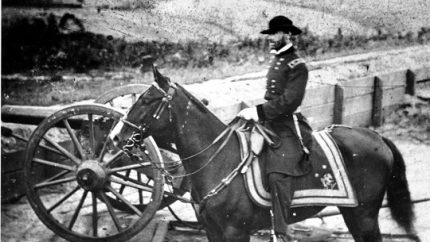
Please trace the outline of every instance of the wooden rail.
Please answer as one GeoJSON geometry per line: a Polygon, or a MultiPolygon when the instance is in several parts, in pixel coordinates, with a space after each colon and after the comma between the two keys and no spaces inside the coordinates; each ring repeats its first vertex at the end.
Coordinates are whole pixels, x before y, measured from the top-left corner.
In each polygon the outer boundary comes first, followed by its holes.
{"type": "MultiPolygon", "coordinates": [[[[343,124],[357,126],[366,126],[370,125],[377,126],[382,124],[384,115],[392,110],[403,101],[404,93],[414,95],[416,86],[430,81],[430,63],[426,66],[383,73],[379,73],[369,76],[341,82],[335,85],[329,84],[323,84],[319,86],[308,88],[301,109],[303,114],[308,117],[313,127],[317,129],[333,124],[343,124]]],[[[228,122],[234,118],[239,111],[244,108],[243,104],[252,105],[263,103],[264,87],[265,83],[253,80],[249,85],[241,85],[243,81],[218,83],[204,83],[188,85],[187,88],[194,89],[196,95],[205,97],[212,103],[209,107],[221,120],[228,122]],[[231,99],[217,103],[216,96],[204,91],[209,92],[215,88],[229,89],[231,93],[231,99]],[[239,88],[245,95],[240,97],[234,94],[239,88]],[[247,88],[244,93],[242,88],[247,88]]],[[[58,110],[65,108],[60,106],[48,107],[4,105],[1,110],[3,122],[7,122],[38,125],[43,119],[58,110]]]]}

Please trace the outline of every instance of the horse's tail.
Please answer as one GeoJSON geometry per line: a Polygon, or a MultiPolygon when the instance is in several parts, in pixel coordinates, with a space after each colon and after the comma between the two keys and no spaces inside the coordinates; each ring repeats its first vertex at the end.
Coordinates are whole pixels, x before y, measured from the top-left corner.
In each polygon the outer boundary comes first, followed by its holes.
{"type": "Polygon", "coordinates": [[[414,233],[413,225],[414,215],[413,206],[411,198],[405,171],[406,171],[405,163],[403,158],[400,152],[393,142],[387,138],[383,137],[384,142],[388,145],[392,152],[394,160],[392,171],[388,181],[387,194],[388,205],[390,209],[392,216],[407,232],[414,233]]]}

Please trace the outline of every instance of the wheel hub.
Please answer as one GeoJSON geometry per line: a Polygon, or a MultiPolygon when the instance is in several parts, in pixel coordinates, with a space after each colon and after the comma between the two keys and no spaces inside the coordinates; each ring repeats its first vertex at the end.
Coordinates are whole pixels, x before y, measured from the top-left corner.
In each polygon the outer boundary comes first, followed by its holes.
{"type": "Polygon", "coordinates": [[[77,181],[78,183],[83,189],[91,191],[102,189],[107,179],[107,175],[105,170],[99,162],[94,160],[87,160],[82,163],[79,167],[77,171],[77,181]]]}

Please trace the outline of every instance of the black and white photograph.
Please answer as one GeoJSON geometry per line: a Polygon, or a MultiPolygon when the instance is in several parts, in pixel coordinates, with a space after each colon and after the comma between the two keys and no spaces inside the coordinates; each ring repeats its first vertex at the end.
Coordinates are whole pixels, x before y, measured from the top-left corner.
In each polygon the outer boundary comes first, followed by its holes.
{"type": "Polygon", "coordinates": [[[1,241],[8,242],[267,242],[430,242],[430,1],[425,0],[115,0],[1,0],[1,241]]]}

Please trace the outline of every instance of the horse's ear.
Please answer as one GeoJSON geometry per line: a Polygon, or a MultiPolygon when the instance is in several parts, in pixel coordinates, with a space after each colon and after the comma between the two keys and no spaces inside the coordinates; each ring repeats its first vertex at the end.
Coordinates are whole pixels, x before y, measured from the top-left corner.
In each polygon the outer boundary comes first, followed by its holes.
{"type": "Polygon", "coordinates": [[[158,70],[158,68],[154,65],[152,65],[153,73],[155,81],[160,87],[164,89],[168,87],[170,82],[170,80],[162,75],[158,70]]]}

